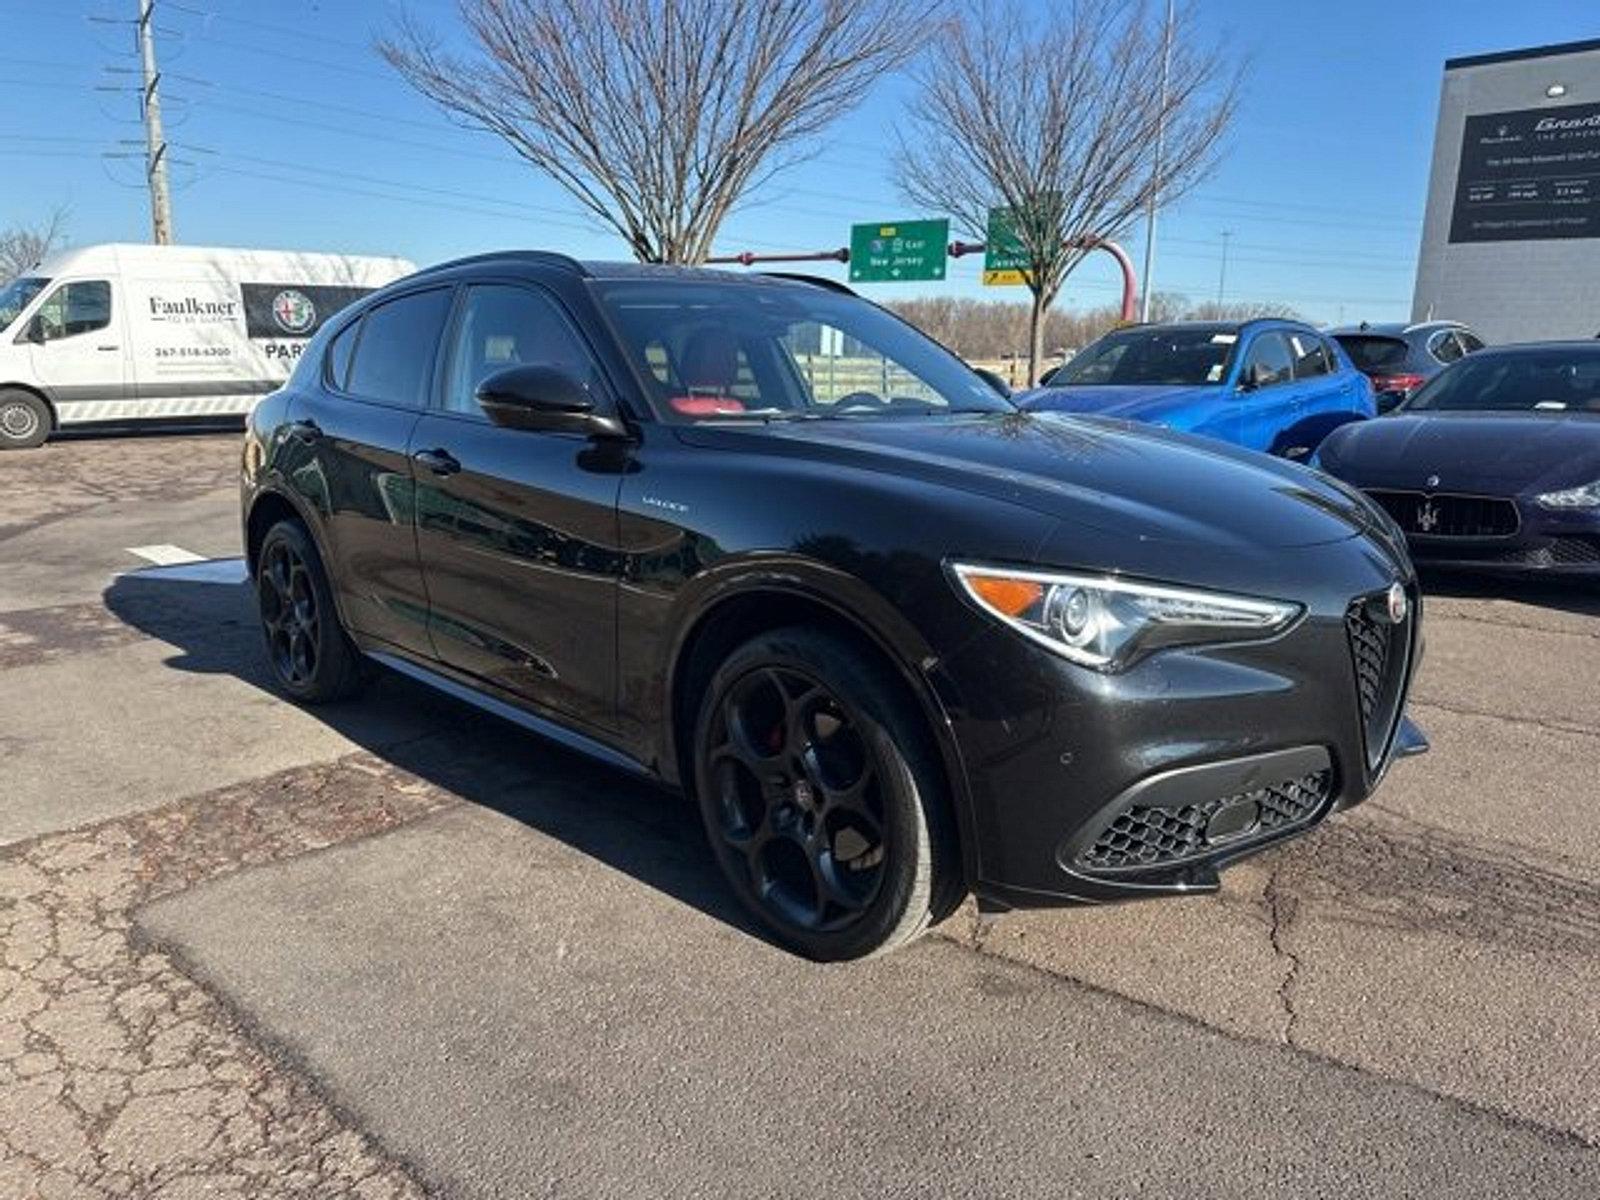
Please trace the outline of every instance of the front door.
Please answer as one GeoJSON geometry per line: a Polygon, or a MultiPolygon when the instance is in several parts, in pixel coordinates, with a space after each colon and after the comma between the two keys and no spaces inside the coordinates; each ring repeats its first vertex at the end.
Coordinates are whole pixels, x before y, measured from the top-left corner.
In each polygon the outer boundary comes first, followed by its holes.
{"type": "Polygon", "coordinates": [[[475,398],[476,387],[487,375],[511,365],[534,364],[558,367],[586,383],[601,398],[608,394],[590,349],[555,299],[535,286],[506,282],[464,287],[447,342],[436,405],[413,433],[419,554],[430,603],[434,651],[444,663],[544,709],[600,730],[615,728],[616,610],[620,569],[617,500],[626,451],[600,448],[580,435],[501,428],[488,422],[475,398]]]}
{"type": "Polygon", "coordinates": [[[35,379],[55,405],[62,422],[120,419],[134,414],[128,376],[128,346],[125,334],[126,316],[114,296],[112,282],[104,279],[62,281],[47,295],[19,337],[31,341],[31,360],[35,379]]]}
{"type": "Polygon", "coordinates": [[[1284,333],[1267,329],[1255,335],[1244,350],[1236,397],[1240,419],[1240,443],[1247,447],[1266,452],[1275,448],[1281,435],[1294,425],[1296,417],[1296,398],[1290,349],[1284,333]]]}
{"type": "Polygon", "coordinates": [[[376,306],[338,334],[328,346],[321,383],[297,394],[290,412],[289,436],[297,443],[286,457],[290,482],[322,516],[322,542],[345,622],[362,639],[402,647],[424,658],[431,655],[426,598],[415,548],[415,489],[410,457],[413,435],[433,384],[435,359],[454,291],[447,286],[414,291],[376,306]]]}

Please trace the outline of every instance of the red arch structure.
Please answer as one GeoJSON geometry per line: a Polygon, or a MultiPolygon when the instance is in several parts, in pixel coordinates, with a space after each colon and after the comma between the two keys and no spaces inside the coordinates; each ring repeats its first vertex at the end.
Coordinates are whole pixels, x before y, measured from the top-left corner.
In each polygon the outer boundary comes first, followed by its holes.
{"type": "MultiPolygon", "coordinates": [[[[763,263],[808,262],[833,261],[848,263],[851,256],[848,247],[829,251],[761,254],[745,251],[736,254],[710,257],[706,260],[707,264],[752,266],[763,263]]],[[[1123,285],[1121,305],[1121,320],[1128,324],[1136,319],[1137,279],[1131,258],[1117,242],[1096,237],[1085,237],[1074,242],[1087,249],[1101,249],[1111,254],[1116,260],[1122,273],[1123,285]]],[[[948,257],[956,258],[984,251],[986,244],[954,241],[947,248],[948,257]]]]}

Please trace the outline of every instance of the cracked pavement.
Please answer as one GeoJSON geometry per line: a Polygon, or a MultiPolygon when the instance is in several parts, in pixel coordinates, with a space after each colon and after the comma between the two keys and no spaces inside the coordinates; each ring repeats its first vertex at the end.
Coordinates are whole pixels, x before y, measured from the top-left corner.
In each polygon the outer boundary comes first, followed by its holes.
{"type": "Polygon", "coordinates": [[[308,852],[403,822],[447,801],[381,761],[354,757],[77,831],[46,836],[0,849],[0,1196],[345,1196],[373,1200],[421,1195],[415,1184],[337,1116],[302,1077],[273,1063],[220,1001],[192,982],[167,953],[140,945],[131,916],[137,906],[223,873],[308,852]]]}
{"type": "Polygon", "coordinates": [[[281,703],[267,685],[243,588],[135,569],[129,546],[172,542],[205,557],[237,554],[234,437],[78,440],[0,459],[0,788],[0,1196],[758,1195],[795,1193],[824,1160],[836,1193],[925,1194],[930,1189],[978,1194],[1600,1194],[1600,824],[1594,820],[1600,593],[1428,580],[1428,654],[1413,705],[1435,752],[1397,766],[1375,800],[1227,873],[1220,894],[1177,901],[979,919],[970,906],[910,954],[843,971],[799,964],[753,936],[718,884],[692,815],[671,799],[387,676],[360,704],[310,714],[281,703]],[[166,483],[151,466],[180,455],[185,479],[166,483]]]}

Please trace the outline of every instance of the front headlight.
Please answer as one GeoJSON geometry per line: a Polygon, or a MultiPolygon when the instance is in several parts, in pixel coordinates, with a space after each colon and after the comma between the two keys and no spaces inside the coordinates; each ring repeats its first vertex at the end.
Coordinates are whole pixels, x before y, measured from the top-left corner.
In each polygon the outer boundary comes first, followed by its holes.
{"type": "Polygon", "coordinates": [[[1545,508],[1558,510],[1571,509],[1586,509],[1600,507],[1600,480],[1592,483],[1564,490],[1542,494],[1536,497],[1538,503],[1545,508]]]}
{"type": "Polygon", "coordinates": [[[1303,613],[1302,605],[1128,581],[1107,576],[1035,571],[957,562],[949,567],[964,592],[979,608],[1023,635],[1074,662],[1106,672],[1118,671],[1148,652],[1163,647],[1248,640],[1269,637],[1290,627],[1303,613]]]}

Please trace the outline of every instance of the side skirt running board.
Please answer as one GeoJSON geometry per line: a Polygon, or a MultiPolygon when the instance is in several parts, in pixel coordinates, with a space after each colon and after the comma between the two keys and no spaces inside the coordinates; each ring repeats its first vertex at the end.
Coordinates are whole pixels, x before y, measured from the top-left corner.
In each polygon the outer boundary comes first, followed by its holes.
{"type": "Polygon", "coordinates": [[[657,782],[656,777],[642,764],[628,755],[601,742],[552,721],[533,714],[399,656],[383,652],[367,651],[367,657],[387,668],[571,750],[639,777],[657,782]]]}

